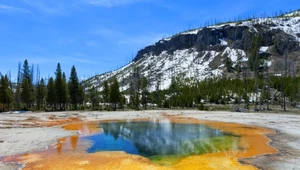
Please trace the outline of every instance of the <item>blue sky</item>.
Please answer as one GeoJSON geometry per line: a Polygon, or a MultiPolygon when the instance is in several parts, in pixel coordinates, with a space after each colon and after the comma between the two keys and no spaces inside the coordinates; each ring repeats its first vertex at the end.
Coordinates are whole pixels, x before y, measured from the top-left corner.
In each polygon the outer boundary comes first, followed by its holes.
{"type": "Polygon", "coordinates": [[[211,0],[207,1],[195,0],[0,0],[0,70],[2,74],[7,73],[10,69],[13,79],[16,75],[18,62],[27,59],[30,64],[39,65],[42,77],[53,76],[57,63],[60,62],[63,70],[68,76],[70,72],[72,65],[76,66],[79,77],[83,77],[87,78],[93,75],[113,70],[131,61],[139,49],[154,43],[162,38],[172,35],[184,30],[200,27],[207,21],[233,19],[240,16],[272,14],[277,11],[288,11],[300,8],[300,4],[299,0],[250,0],[246,1],[234,0],[211,0]]]}

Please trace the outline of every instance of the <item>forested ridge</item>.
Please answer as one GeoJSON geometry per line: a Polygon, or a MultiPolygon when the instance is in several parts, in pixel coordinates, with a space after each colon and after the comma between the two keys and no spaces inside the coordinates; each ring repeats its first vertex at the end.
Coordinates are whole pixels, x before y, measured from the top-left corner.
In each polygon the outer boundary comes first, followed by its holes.
{"type": "MultiPolygon", "coordinates": [[[[160,90],[158,82],[154,91],[149,92],[149,83],[148,78],[139,74],[139,68],[133,68],[133,73],[131,78],[130,86],[127,90],[122,91],[116,78],[110,81],[105,81],[101,92],[96,87],[85,89],[84,85],[79,81],[75,66],[71,67],[71,72],[68,81],[58,62],[55,72],[55,77],[43,78],[39,78],[39,68],[36,69],[36,78],[34,78],[34,67],[30,68],[27,60],[24,61],[23,65],[19,64],[18,71],[18,77],[16,83],[11,82],[9,75],[1,75],[0,88],[0,95],[1,111],[19,110],[41,110],[52,111],[73,110],[86,109],[99,110],[136,109],[177,108],[197,108],[203,110],[210,110],[205,105],[209,104],[228,105],[235,105],[239,108],[249,109],[249,106],[253,106],[255,110],[271,110],[270,105],[276,105],[281,106],[285,111],[287,106],[292,107],[296,107],[300,100],[300,77],[293,74],[286,69],[285,74],[281,75],[270,74],[267,66],[262,64],[263,58],[256,58],[252,64],[247,64],[248,67],[235,68],[228,64],[228,77],[224,77],[208,78],[199,82],[196,78],[186,78],[184,74],[173,77],[170,87],[164,90],[160,90]]],[[[256,49],[252,53],[259,53],[256,49]]]]}
{"type": "Polygon", "coordinates": [[[89,109],[93,110],[142,109],[173,108],[189,108],[205,110],[213,109],[212,105],[225,106],[236,111],[247,110],[271,110],[274,106],[283,110],[300,107],[300,19],[299,10],[293,13],[269,18],[250,18],[244,21],[224,23],[184,32],[162,40],[139,51],[137,55],[132,62],[118,70],[96,76],[81,82],[78,78],[75,66],[72,67],[70,75],[65,74],[58,63],[53,77],[40,78],[39,67],[31,66],[26,59],[23,64],[19,63],[16,82],[12,82],[10,74],[1,75],[0,90],[0,111],[25,110],[38,110],[55,111],[89,109]]]}

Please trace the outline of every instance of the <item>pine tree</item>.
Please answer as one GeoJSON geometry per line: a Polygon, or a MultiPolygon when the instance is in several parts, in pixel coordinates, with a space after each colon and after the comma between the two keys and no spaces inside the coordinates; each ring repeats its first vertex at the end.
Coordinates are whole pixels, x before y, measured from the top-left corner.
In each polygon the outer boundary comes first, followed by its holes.
{"type": "Polygon", "coordinates": [[[140,102],[141,104],[140,100],[140,96],[139,92],[135,92],[134,95],[134,102],[133,100],[134,108],[135,110],[139,110],[140,102]]]}
{"type": "Polygon", "coordinates": [[[126,104],[126,98],[121,92],[120,106],[120,107],[123,111],[125,108],[124,107],[126,104]]]}
{"type": "Polygon", "coordinates": [[[80,84],[79,85],[77,95],[76,99],[77,97],[77,104],[79,104],[81,106],[85,100],[85,95],[83,86],[80,84]]]}
{"type": "Polygon", "coordinates": [[[102,95],[104,103],[109,103],[109,99],[110,101],[109,96],[109,86],[107,81],[105,81],[104,80],[103,85],[102,95]]]}
{"type": "Polygon", "coordinates": [[[139,67],[134,67],[133,70],[131,77],[132,77],[131,79],[129,92],[130,94],[130,102],[131,108],[135,109],[136,110],[140,109],[139,108],[140,102],[140,87],[141,83],[140,78],[139,67]]]}
{"type": "Polygon", "coordinates": [[[66,107],[69,101],[69,95],[67,82],[65,73],[63,71],[63,75],[62,88],[62,96],[63,110],[66,110],[66,107]]]}
{"type": "Polygon", "coordinates": [[[31,92],[31,88],[32,88],[29,81],[27,80],[29,79],[25,79],[22,81],[21,90],[21,98],[22,102],[26,105],[26,110],[29,109],[30,109],[32,101],[32,97],[30,96],[32,96],[31,92]]]}
{"type": "Polygon", "coordinates": [[[0,71],[0,78],[1,76],[0,83],[0,103],[1,105],[0,106],[3,106],[0,108],[0,112],[4,111],[4,107],[5,107],[3,103],[4,103],[5,98],[4,91],[4,86],[2,85],[3,77],[0,71]]]}
{"type": "Polygon", "coordinates": [[[176,101],[177,96],[176,95],[178,94],[179,90],[179,85],[176,78],[174,77],[172,77],[171,84],[169,88],[170,101],[169,102],[170,106],[175,106],[177,102],[176,101]]]}
{"type": "Polygon", "coordinates": [[[45,83],[43,77],[38,83],[36,89],[36,99],[37,109],[39,110],[44,107],[45,99],[46,92],[46,88],[45,83]]]}
{"type": "Polygon", "coordinates": [[[30,109],[32,104],[34,100],[34,97],[32,79],[31,73],[28,62],[29,61],[25,60],[23,66],[22,75],[21,92],[21,101],[26,105],[26,109],[30,109]]]}
{"type": "Polygon", "coordinates": [[[9,82],[10,82],[9,77],[8,79],[7,75],[4,77],[5,81],[4,85],[5,85],[6,101],[7,108],[10,109],[10,104],[13,103],[14,99],[13,101],[13,95],[12,88],[9,82]]]}
{"type": "Polygon", "coordinates": [[[95,87],[93,85],[93,87],[89,89],[89,99],[92,105],[92,109],[95,110],[95,106],[98,106],[99,102],[99,99],[97,91],[95,87]]]}
{"type": "Polygon", "coordinates": [[[250,69],[255,72],[255,75],[257,75],[259,71],[260,63],[259,55],[259,51],[261,43],[261,36],[259,35],[254,35],[252,38],[250,53],[248,61],[250,69]]]}
{"type": "Polygon", "coordinates": [[[121,94],[119,88],[119,84],[116,78],[114,78],[113,82],[110,89],[110,101],[113,105],[113,110],[116,111],[117,105],[120,101],[121,99],[121,94]]]}
{"type": "Polygon", "coordinates": [[[53,78],[51,77],[48,81],[47,87],[47,91],[46,100],[48,106],[49,104],[53,112],[56,101],[56,96],[55,83],[53,78]]]}
{"type": "Polygon", "coordinates": [[[129,88],[129,104],[132,109],[134,108],[135,93],[133,83],[133,81],[130,81],[129,88]]]}
{"type": "Polygon", "coordinates": [[[226,57],[225,60],[225,66],[227,70],[227,72],[231,73],[233,69],[232,64],[233,66],[233,63],[231,59],[232,58],[226,57]]]}
{"type": "Polygon", "coordinates": [[[75,110],[77,109],[77,105],[78,101],[77,100],[79,84],[79,78],[78,80],[76,69],[74,65],[72,67],[70,76],[68,85],[70,100],[70,102],[75,110]]]}
{"type": "Polygon", "coordinates": [[[30,81],[31,84],[32,80],[31,77],[32,79],[31,72],[29,66],[29,64],[27,60],[27,58],[24,62],[23,67],[22,74],[21,78],[22,76],[22,80],[26,79],[30,81]]]}
{"type": "Polygon", "coordinates": [[[162,106],[161,102],[160,91],[160,79],[161,78],[157,77],[155,91],[155,102],[159,108],[160,107],[162,106]]]}
{"type": "Polygon", "coordinates": [[[141,82],[142,98],[142,102],[141,100],[142,105],[143,103],[144,109],[147,109],[148,95],[149,95],[148,86],[148,81],[146,77],[142,77],[141,82]]]}
{"type": "Polygon", "coordinates": [[[19,111],[21,104],[21,87],[22,77],[22,73],[21,69],[22,65],[20,61],[18,64],[17,80],[17,84],[16,86],[15,97],[14,95],[15,99],[16,109],[18,109],[19,111]]]}
{"type": "Polygon", "coordinates": [[[57,68],[55,74],[56,75],[55,82],[56,101],[57,106],[58,104],[59,110],[60,110],[64,109],[63,108],[65,93],[65,90],[62,70],[59,62],[57,65],[57,68]]]}
{"type": "Polygon", "coordinates": [[[2,103],[3,109],[2,107],[2,111],[6,111],[5,106],[9,109],[10,109],[10,105],[13,101],[13,97],[12,90],[9,85],[9,80],[6,74],[5,76],[1,76],[0,87],[0,103],[2,103]]]}

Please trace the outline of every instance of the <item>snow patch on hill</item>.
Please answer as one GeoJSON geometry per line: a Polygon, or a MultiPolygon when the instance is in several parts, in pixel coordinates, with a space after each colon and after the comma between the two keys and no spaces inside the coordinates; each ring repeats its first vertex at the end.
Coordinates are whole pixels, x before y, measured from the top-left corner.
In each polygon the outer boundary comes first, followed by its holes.
{"type": "MultiPolygon", "coordinates": [[[[224,61],[224,57],[230,58],[234,67],[237,63],[249,61],[244,50],[231,48],[226,38],[219,40],[222,47],[227,47],[219,52],[212,50],[203,51],[199,52],[194,48],[176,50],[173,52],[163,51],[155,55],[151,51],[144,54],[140,59],[125,66],[117,70],[94,77],[89,80],[89,85],[87,89],[93,86],[98,87],[98,91],[102,89],[100,87],[103,82],[112,78],[112,77],[116,77],[120,83],[122,91],[129,89],[129,83],[133,73],[133,68],[138,67],[140,71],[140,76],[146,76],[150,82],[149,90],[154,91],[158,83],[160,89],[166,89],[169,87],[174,76],[180,76],[184,78],[195,78],[199,80],[202,80],[209,77],[213,77],[222,76],[225,70],[224,61]]],[[[300,42],[300,16],[291,13],[286,15],[294,17],[269,18],[257,19],[221,24],[207,27],[213,29],[222,29],[227,26],[238,27],[249,27],[250,32],[257,32],[256,26],[259,25],[269,30],[279,29],[292,36],[298,41],[300,42]]],[[[164,38],[157,43],[163,43],[167,41],[170,41],[175,37],[179,35],[197,34],[203,29],[201,28],[180,33],[172,37],[164,38]]],[[[270,47],[264,46],[260,48],[260,53],[267,53],[270,47]]],[[[272,61],[265,63],[270,66],[272,61]]]]}
{"type": "Polygon", "coordinates": [[[192,34],[196,34],[202,29],[193,29],[195,30],[186,31],[181,33],[183,35],[192,34]]]}
{"type": "MultiPolygon", "coordinates": [[[[156,89],[156,85],[159,84],[159,89],[166,89],[170,86],[173,76],[180,75],[184,78],[197,78],[198,80],[202,80],[209,77],[214,77],[223,75],[224,64],[220,64],[215,68],[212,69],[211,66],[212,62],[219,56],[220,57],[225,55],[233,61],[234,65],[238,62],[247,61],[246,53],[242,50],[232,49],[228,47],[222,53],[214,51],[204,51],[200,53],[195,50],[197,49],[193,49],[175,50],[172,54],[168,54],[167,51],[164,51],[159,55],[146,54],[142,59],[136,62],[130,64],[116,71],[109,73],[101,75],[92,79],[92,86],[100,86],[102,82],[107,80],[111,77],[116,76],[119,82],[123,82],[125,78],[128,79],[132,76],[134,67],[139,67],[140,72],[141,76],[147,77],[151,81],[149,88],[150,91],[154,91],[156,89]]],[[[121,89],[123,91],[129,89],[129,80],[126,84],[122,84],[121,89]]],[[[102,87],[97,90],[101,91],[102,87]]]]}
{"type": "MultiPolygon", "coordinates": [[[[253,30],[257,32],[256,28],[253,26],[258,24],[265,25],[266,25],[270,27],[270,29],[278,29],[282,30],[288,34],[292,35],[293,36],[300,41],[300,40],[297,36],[300,32],[300,16],[296,16],[298,17],[293,17],[285,18],[287,17],[275,18],[268,18],[256,19],[252,19],[250,20],[237,22],[227,23],[211,26],[207,27],[210,28],[219,29],[225,26],[235,26],[233,27],[240,26],[246,26],[253,30]]],[[[300,11],[296,12],[300,14],[300,11]]],[[[292,13],[289,15],[293,15],[292,13]]],[[[198,31],[201,30],[200,28],[198,31]]]]}
{"type": "Polygon", "coordinates": [[[285,16],[288,17],[300,16],[300,10],[298,10],[293,12],[283,15],[285,16]]]}

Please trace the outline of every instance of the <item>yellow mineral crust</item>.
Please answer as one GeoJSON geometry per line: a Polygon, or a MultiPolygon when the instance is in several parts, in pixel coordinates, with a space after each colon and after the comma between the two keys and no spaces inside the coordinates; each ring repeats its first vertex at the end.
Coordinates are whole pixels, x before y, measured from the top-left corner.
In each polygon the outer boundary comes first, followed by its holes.
{"type": "MultiPolygon", "coordinates": [[[[169,170],[173,169],[184,170],[224,170],[228,169],[251,170],[257,169],[254,166],[242,164],[237,160],[265,154],[273,154],[278,152],[277,150],[269,145],[270,140],[264,135],[276,133],[272,130],[263,128],[231,123],[205,121],[189,118],[185,118],[173,116],[167,116],[170,121],[177,123],[193,123],[197,124],[201,123],[213,128],[219,129],[224,132],[233,134],[240,137],[238,150],[191,156],[183,158],[171,165],[167,166],[158,165],[143,157],[135,155],[131,155],[124,152],[106,152],[88,153],[84,151],[91,144],[83,141],[80,142],[78,136],[72,136],[67,139],[63,138],[59,140],[56,149],[50,149],[47,151],[39,152],[16,157],[8,157],[4,159],[7,161],[16,161],[26,163],[26,167],[23,169],[50,170],[74,169],[85,170],[92,170],[97,169],[106,170],[112,170],[116,169],[121,170],[169,170]],[[67,151],[63,148],[72,148],[67,151]]],[[[89,123],[82,123],[65,126],[64,128],[70,130],[77,130],[85,134],[90,134],[102,131],[97,126],[99,122],[91,122],[89,123]]],[[[148,121],[146,120],[138,120],[141,121],[148,121]]]]}

